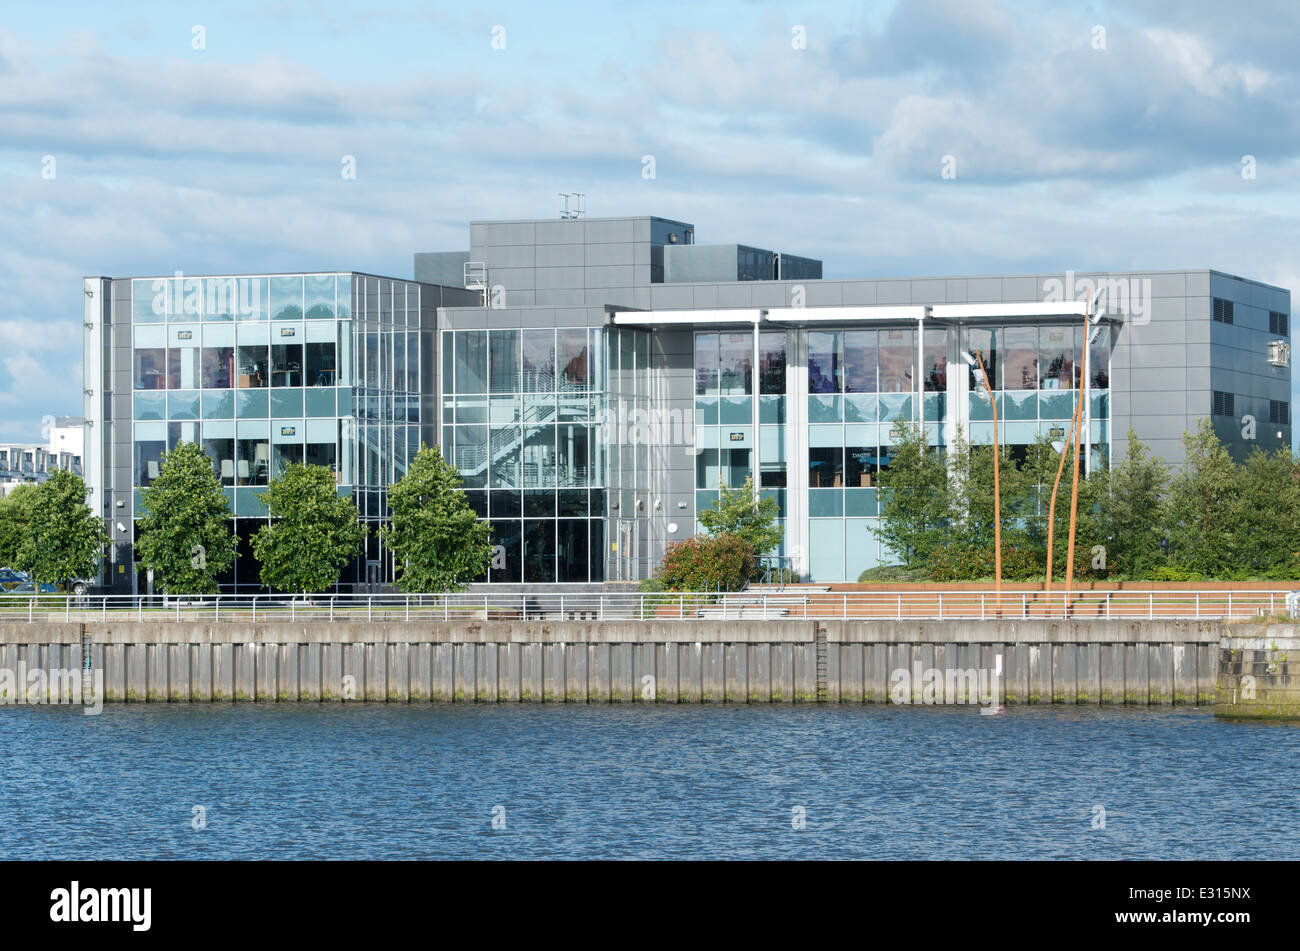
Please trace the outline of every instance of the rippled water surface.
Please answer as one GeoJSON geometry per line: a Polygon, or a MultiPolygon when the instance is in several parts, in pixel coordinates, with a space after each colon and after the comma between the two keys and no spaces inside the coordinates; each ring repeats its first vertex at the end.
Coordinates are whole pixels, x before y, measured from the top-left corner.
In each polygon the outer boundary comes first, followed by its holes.
{"type": "Polygon", "coordinates": [[[1300,858],[1300,840],[1294,833],[1300,784],[1300,726],[1216,721],[1207,710],[1033,707],[985,717],[973,708],[699,706],[167,705],[110,705],[98,718],[59,708],[0,709],[0,858],[936,858],[1300,858]],[[203,807],[207,828],[194,830],[195,806],[203,807]]]}

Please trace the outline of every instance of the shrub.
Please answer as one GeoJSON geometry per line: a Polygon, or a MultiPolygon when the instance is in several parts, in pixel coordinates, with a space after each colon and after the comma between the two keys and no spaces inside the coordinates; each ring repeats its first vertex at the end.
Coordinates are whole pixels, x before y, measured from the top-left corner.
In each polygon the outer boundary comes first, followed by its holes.
{"type": "Polygon", "coordinates": [[[669,590],[680,591],[736,590],[743,587],[753,575],[755,568],[754,549],[742,538],[728,533],[692,538],[669,546],[665,552],[658,576],[669,590]]]}
{"type": "Polygon", "coordinates": [[[857,579],[858,583],[905,582],[927,581],[929,577],[924,568],[919,569],[911,568],[901,565],[880,565],[863,571],[857,579]]]}
{"type": "Polygon", "coordinates": [[[1195,571],[1181,567],[1169,564],[1157,566],[1150,574],[1150,580],[1154,581],[1177,582],[1185,582],[1206,580],[1203,575],[1195,571]]]}

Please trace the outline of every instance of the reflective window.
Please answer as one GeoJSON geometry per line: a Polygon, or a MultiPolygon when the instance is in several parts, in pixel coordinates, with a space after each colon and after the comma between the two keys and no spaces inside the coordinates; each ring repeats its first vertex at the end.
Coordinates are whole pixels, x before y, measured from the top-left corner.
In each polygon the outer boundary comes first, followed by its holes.
{"type": "Polygon", "coordinates": [[[522,335],[522,367],[524,392],[555,392],[555,330],[523,330],[522,335]]]}
{"type": "Polygon", "coordinates": [[[295,387],[302,386],[302,360],[303,348],[302,344],[274,344],[271,348],[271,386],[276,387],[295,387]]]}
{"type": "Polygon", "coordinates": [[[561,390],[587,390],[590,380],[590,364],[588,355],[587,334],[585,327],[572,329],[558,329],[557,334],[557,367],[559,371],[561,390]]]}
{"type": "Polygon", "coordinates": [[[880,464],[877,447],[875,445],[868,447],[849,447],[845,449],[845,459],[846,485],[850,487],[863,488],[872,487],[880,464]]]}
{"type": "Polygon", "coordinates": [[[200,352],[198,347],[173,347],[168,350],[168,389],[193,389],[199,387],[200,373],[200,352]]]}
{"type": "Polygon", "coordinates": [[[237,278],[208,278],[203,280],[204,301],[203,312],[203,320],[216,322],[233,320],[239,309],[239,290],[237,278]]]}
{"type": "Polygon", "coordinates": [[[947,331],[928,329],[924,331],[923,368],[923,378],[925,391],[942,392],[946,390],[947,357],[948,353],[947,342],[947,331]]]}
{"type": "Polygon", "coordinates": [[[556,521],[546,520],[528,520],[524,522],[524,582],[555,582],[556,521]]]}
{"type": "Polygon", "coordinates": [[[301,318],[303,314],[303,301],[304,281],[302,276],[279,276],[270,278],[270,312],[272,319],[284,319],[301,318]]]}
{"type": "Polygon", "coordinates": [[[235,442],[233,438],[205,438],[202,443],[203,450],[212,462],[215,473],[223,486],[233,486],[235,482],[235,442]]]}
{"type": "Polygon", "coordinates": [[[132,280],[132,324],[162,323],[166,317],[166,303],[170,281],[160,280],[132,280]]]}
{"type": "Polygon", "coordinates": [[[132,399],[134,420],[161,420],[166,418],[166,392],[135,392],[132,399]]]}
{"type": "Polygon", "coordinates": [[[270,447],[269,440],[262,438],[241,438],[237,441],[236,475],[237,485],[250,485],[263,486],[267,484],[270,465],[270,447]]]}
{"type": "Polygon", "coordinates": [[[333,275],[318,276],[313,274],[305,277],[305,316],[310,319],[332,319],[335,315],[335,279],[333,275]]]}
{"type": "Polygon", "coordinates": [[[695,335],[696,395],[714,395],[718,393],[718,334],[699,333],[695,335]]]}
{"type": "Polygon", "coordinates": [[[149,486],[159,476],[163,455],[166,450],[166,441],[162,439],[155,440],[137,440],[134,445],[136,485],[143,487],[149,486]]]}
{"type": "Polygon", "coordinates": [[[202,381],[201,386],[205,389],[228,389],[234,385],[234,347],[203,347],[202,352],[202,381]]]}
{"type": "Polygon", "coordinates": [[[839,447],[809,447],[809,488],[843,487],[843,449],[839,447]]]}
{"type": "Polygon", "coordinates": [[[202,415],[204,419],[230,419],[234,416],[235,396],[234,391],[230,389],[222,390],[203,390],[202,395],[202,415]]]}
{"type": "MultiPolygon", "coordinates": [[[[989,387],[995,390],[1001,389],[1000,356],[999,350],[1000,344],[999,331],[991,328],[974,328],[967,331],[967,347],[970,353],[983,363],[983,373],[987,374],[989,387]]],[[[978,391],[982,392],[986,389],[984,377],[978,363],[970,368],[970,388],[972,393],[978,391]]]]}
{"type": "Polygon", "coordinates": [[[762,332],[759,339],[760,383],[759,393],[764,394],[783,395],[786,391],[786,332],[762,332]]]}
{"type": "Polygon", "coordinates": [[[236,352],[236,385],[240,388],[259,388],[267,386],[269,377],[268,350],[267,345],[240,345],[236,352]]]}
{"type": "Polygon", "coordinates": [[[753,394],[752,370],[753,366],[753,333],[728,333],[719,335],[719,389],[722,394],[753,394]]]}
{"type": "Polygon", "coordinates": [[[562,519],[557,522],[556,545],[557,567],[557,581],[562,582],[586,582],[588,578],[588,521],[584,519],[562,519]]]}
{"type": "Polygon", "coordinates": [[[1108,374],[1110,355],[1110,336],[1107,328],[1102,328],[1095,341],[1090,344],[1090,350],[1088,360],[1089,366],[1088,370],[1092,387],[1100,389],[1106,389],[1110,386],[1108,374]]]}
{"type": "Polygon", "coordinates": [[[873,330],[845,331],[843,336],[844,362],[844,391],[850,393],[876,393],[878,389],[879,351],[878,331],[873,330]]]}
{"type": "Polygon", "coordinates": [[[1034,327],[1019,327],[1013,326],[1002,331],[1003,388],[1010,390],[1038,389],[1038,329],[1034,327]]]}
{"type": "Polygon", "coordinates": [[[841,335],[836,332],[809,331],[807,335],[808,347],[808,382],[809,392],[815,394],[838,393],[843,390],[842,373],[842,365],[843,359],[841,335]]]}
{"type": "Polygon", "coordinates": [[[879,392],[884,393],[910,392],[915,388],[914,379],[916,356],[916,335],[914,330],[881,330],[879,337],[880,368],[879,375],[879,392]]]}
{"type": "Polygon", "coordinates": [[[138,390],[150,390],[165,389],[167,381],[165,348],[146,348],[134,350],[134,388],[138,390]]]}
{"type": "MultiPolygon", "coordinates": [[[[1077,372],[1075,361],[1074,332],[1076,328],[1063,326],[1037,328],[1041,361],[1042,389],[1071,389],[1075,387],[1077,372]]],[[[1013,349],[1011,329],[1007,331],[1007,377],[1010,389],[1013,385],[1010,364],[1013,349]]],[[[1035,333],[1035,328],[1027,328],[1030,334],[1035,333]]]]}
{"type": "Polygon", "coordinates": [[[336,381],[336,348],[334,342],[310,342],[305,345],[305,367],[304,386],[334,386],[336,381]]]}
{"type": "Polygon", "coordinates": [[[455,392],[460,393],[480,394],[487,392],[486,383],[487,334],[483,331],[455,333],[455,392]]]}

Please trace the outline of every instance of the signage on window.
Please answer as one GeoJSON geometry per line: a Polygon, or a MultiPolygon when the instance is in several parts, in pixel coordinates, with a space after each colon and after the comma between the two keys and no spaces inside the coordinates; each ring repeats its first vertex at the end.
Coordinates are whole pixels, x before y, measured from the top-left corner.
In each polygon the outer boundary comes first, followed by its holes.
{"type": "Polygon", "coordinates": [[[177,331],[177,339],[182,340],[187,340],[192,339],[193,332],[188,330],[177,331]]]}
{"type": "Polygon", "coordinates": [[[730,432],[729,437],[730,441],[735,442],[740,441],[744,441],[746,435],[742,432],[730,432]]]}
{"type": "Polygon", "coordinates": [[[286,327],[282,327],[280,330],[280,336],[285,337],[292,337],[296,335],[296,328],[286,327]]]}
{"type": "Polygon", "coordinates": [[[283,436],[292,436],[296,434],[296,426],[282,426],[279,433],[283,436]]]}

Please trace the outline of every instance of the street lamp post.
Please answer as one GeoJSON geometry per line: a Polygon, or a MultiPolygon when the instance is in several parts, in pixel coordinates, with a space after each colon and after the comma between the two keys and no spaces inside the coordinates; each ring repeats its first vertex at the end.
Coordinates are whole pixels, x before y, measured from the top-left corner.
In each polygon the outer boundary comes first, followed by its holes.
{"type": "Polygon", "coordinates": [[[998,614],[1001,614],[1002,556],[1000,522],[1000,483],[998,433],[998,421],[995,398],[988,375],[978,351],[973,354],[969,351],[963,353],[963,357],[970,365],[979,367],[992,408],[993,438],[994,510],[995,536],[995,589],[998,614]]]}

